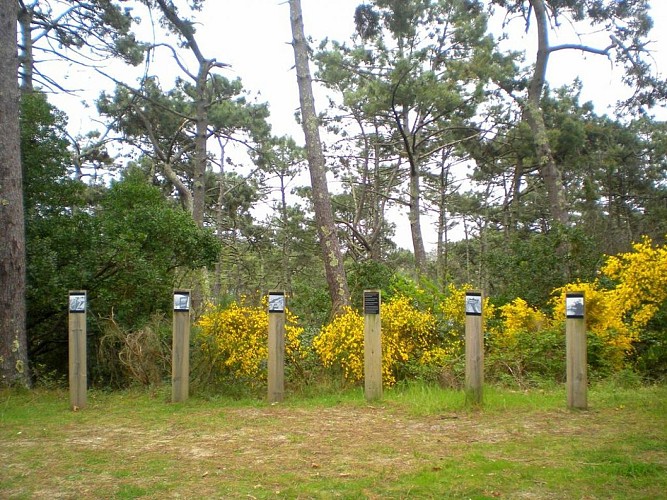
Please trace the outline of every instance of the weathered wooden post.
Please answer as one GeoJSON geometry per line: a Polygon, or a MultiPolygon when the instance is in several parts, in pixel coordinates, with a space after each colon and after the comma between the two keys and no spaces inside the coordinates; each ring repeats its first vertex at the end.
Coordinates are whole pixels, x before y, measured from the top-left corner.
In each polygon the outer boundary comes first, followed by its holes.
{"type": "Polygon", "coordinates": [[[187,400],[189,396],[189,355],[190,333],[190,309],[191,301],[190,290],[174,290],[173,297],[174,301],[173,320],[172,357],[172,402],[182,402],[187,400]]]}
{"type": "Polygon", "coordinates": [[[566,371],[567,393],[567,404],[570,409],[587,409],[587,353],[585,307],[585,298],[583,292],[567,292],[566,297],[566,371]]]}
{"type": "Polygon", "coordinates": [[[85,407],[87,402],[87,344],[86,340],[87,330],[87,294],[85,290],[69,291],[69,334],[68,341],[69,363],[69,377],[70,405],[72,409],[76,411],[85,407]]]}
{"type": "Polygon", "coordinates": [[[483,302],[482,293],[478,291],[471,291],[466,292],[465,303],[465,380],[466,402],[476,405],[481,405],[483,401],[484,365],[483,320],[483,302]]]}
{"type": "Polygon", "coordinates": [[[381,300],[380,290],[365,290],[363,294],[364,322],[364,367],[365,397],[368,402],[380,399],[382,396],[382,352],[381,329],[381,316],[380,312],[381,300]]]}
{"type": "Polygon", "coordinates": [[[269,291],[268,308],[269,319],[268,332],[268,399],[269,403],[278,403],[283,401],[284,395],[284,365],[285,343],[285,295],[283,291],[269,291]]]}

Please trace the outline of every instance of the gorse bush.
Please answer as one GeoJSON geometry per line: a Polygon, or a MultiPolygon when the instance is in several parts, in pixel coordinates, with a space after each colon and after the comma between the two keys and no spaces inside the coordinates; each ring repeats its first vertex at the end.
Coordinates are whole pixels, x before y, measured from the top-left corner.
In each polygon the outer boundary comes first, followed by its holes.
{"type": "Polygon", "coordinates": [[[654,247],[650,239],[644,238],[642,242],[633,244],[633,251],[609,257],[600,271],[600,277],[592,283],[572,283],[554,291],[552,302],[554,322],[564,317],[565,295],[568,291],[583,291],[585,295],[587,330],[599,339],[608,362],[613,370],[623,369],[636,344],[642,338],[648,324],[664,308],[667,297],[667,247],[654,247]]]}
{"type": "MultiPolygon", "coordinates": [[[[565,378],[565,294],[569,291],[583,291],[586,299],[588,360],[591,377],[604,377],[628,368],[630,361],[641,368],[659,370],[665,367],[665,301],[667,297],[667,249],[653,247],[648,239],[632,246],[634,251],[608,258],[595,282],[574,282],[553,291],[551,302],[542,310],[519,298],[496,308],[486,296],[483,303],[487,379],[499,382],[527,386],[546,381],[562,382],[565,378]],[[641,353],[635,353],[635,346],[641,346],[641,353]]],[[[450,284],[442,292],[430,290],[428,284],[411,282],[407,278],[400,276],[393,280],[382,306],[382,371],[384,384],[389,386],[406,379],[420,378],[455,387],[462,383],[464,362],[465,312],[465,294],[472,286],[450,284]]],[[[216,376],[257,387],[266,381],[268,315],[265,303],[260,306],[251,306],[242,301],[221,307],[210,307],[198,322],[200,352],[216,376]]],[[[360,383],[364,375],[364,317],[358,310],[350,307],[318,330],[312,328],[307,335],[294,315],[287,311],[286,324],[286,367],[289,373],[321,370],[348,383],[360,383]]]]}
{"type": "MultiPolygon", "coordinates": [[[[245,382],[253,385],[265,383],[267,376],[268,338],[268,313],[265,299],[260,307],[234,302],[226,307],[210,306],[197,323],[199,328],[198,341],[204,357],[212,370],[216,370],[219,377],[245,382]]],[[[286,365],[291,366],[298,365],[303,357],[301,346],[301,337],[304,329],[297,325],[297,318],[286,308],[285,333],[286,365]]]]}
{"type": "Polygon", "coordinates": [[[363,357],[364,335],[364,320],[361,314],[352,308],[348,307],[328,324],[323,327],[318,335],[313,339],[312,346],[315,352],[319,357],[324,367],[332,367],[340,370],[345,380],[355,382],[359,381],[363,378],[364,361],[363,357]]]}
{"type": "Polygon", "coordinates": [[[667,247],[653,247],[650,240],[646,238],[641,242],[633,245],[633,251],[609,257],[595,281],[570,283],[553,291],[550,303],[551,315],[529,306],[521,297],[500,307],[500,320],[489,330],[490,369],[492,376],[507,374],[522,383],[533,374],[558,380],[564,376],[562,364],[564,340],[565,296],[568,291],[583,291],[585,296],[588,355],[588,363],[593,376],[604,376],[625,369],[634,357],[638,368],[663,366],[661,347],[665,339],[665,325],[654,324],[664,310],[667,297],[667,247]],[[635,357],[636,346],[641,346],[642,354],[635,357]]]}
{"type": "MultiPolygon", "coordinates": [[[[426,372],[430,368],[443,366],[448,360],[458,356],[462,349],[462,341],[456,329],[446,332],[440,329],[436,315],[430,311],[420,311],[413,304],[412,299],[402,295],[396,295],[382,305],[382,363],[383,383],[389,386],[395,384],[402,374],[420,372],[426,372]]],[[[364,320],[361,314],[349,307],[344,313],[322,328],[319,334],[313,341],[313,347],[324,367],[331,367],[340,371],[347,382],[360,382],[363,378],[364,348],[364,320]]]]}
{"type": "MultiPolygon", "coordinates": [[[[406,296],[396,296],[382,306],[382,366],[383,384],[392,386],[396,381],[396,375],[402,365],[430,348],[435,347],[437,342],[436,319],[433,313],[418,311],[406,296]]],[[[364,350],[364,319],[359,313],[349,307],[344,313],[322,328],[321,333],[313,340],[313,346],[325,367],[338,367],[347,381],[356,382],[363,380],[364,350]]]]}

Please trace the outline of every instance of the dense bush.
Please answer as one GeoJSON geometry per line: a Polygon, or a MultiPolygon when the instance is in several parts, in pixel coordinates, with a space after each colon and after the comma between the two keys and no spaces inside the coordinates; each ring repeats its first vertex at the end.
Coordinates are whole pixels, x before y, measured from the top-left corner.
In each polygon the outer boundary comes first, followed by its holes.
{"type": "MultiPolygon", "coordinates": [[[[439,381],[453,370],[452,366],[459,361],[463,351],[464,314],[457,311],[462,307],[465,289],[451,286],[440,304],[435,304],[435,309],[420,310],[415,304],[415,294],[418,299],[426,300],[421,287],[412,288],[413,297],[395,293],[382,306],[382,335],[383,357],[382,364],[384,385],[392,385],[402,379],[415,376],[439,381]],[[442,315],[455,310],[456,315],[443,322],[442,315]],[[453,305],[459,300],[459,308],[453,305]]],[[[313,342],[313,348],[324,366],[339,372],[347,382],[358,382],[363,379],[364,347],[364,321],[362,315],[350,307],[345,313],[323,327],[313,342]]],[[[406,282],[401,279],[401,289],[406,291],[406,282]]]]}
{"type": "MultiPolygon", "coordinates": [[[[227,306],[210,306],[197,323],[198,337],[195,341],[201,350],[202,360],[209,375],[209,382],[214,383],[223,381],[242,382],[252,386],[262,385],[266,382],[267,374],[268,344],[268,330],[269,322],[266,301],[258,306],[249,305],[242,301],[232,303],[227,306]]],[[[297,318],[286,308],[285,335],[286,363],[289,377],[289,370],[298,370],[303,361],[304,351],[301,346],[301,339],[304,332],[303,328],[297,325],[297,318]]]]}
{"type": "MultiPolygon", "coordinates": [[[[599,279],[591,283],[577,282],[553,290],[551,302],[543,310],[533,307],[520,297],[496,308],[486,296],[484,302],[486,360],[485,367],[487,380],[523,386],[546,382],[562,382],[565,378],[565,326],[564,295],[571,290],[583,291],[586,297],[588,360],[590,378],[606,377],[633,367],[664,374],[665,368],[664,302],[667,295],[667,251],[663,248],[655,248],[646,240],[634,246],[633,252],[609,258],[601,270],[599,279]]],[[[427,281],[416,282],[397,274],[390,281],[382,306],[382,368],[384,385],[392,385],[401,380],[419,378],[455,387],[462,385],[464,369],[465,292],[472,287],[448,285],[442,293],[427,281]]],[[[202,330],[202,348],[221,375],[246,380],[252,384],[264,381],[267,350],[267,313],[264,309],[234,303],[227,307],[210,310],[199,323],[202,330]]],[[[349,383],[358,383],[363,380],[364,358],[364,318],[357,309],[348,308],[316,332],[305,335],[294,316],[288,314],[287,343],[288,364],[294,366],[315,361],[331,375],[349,383]]]]}

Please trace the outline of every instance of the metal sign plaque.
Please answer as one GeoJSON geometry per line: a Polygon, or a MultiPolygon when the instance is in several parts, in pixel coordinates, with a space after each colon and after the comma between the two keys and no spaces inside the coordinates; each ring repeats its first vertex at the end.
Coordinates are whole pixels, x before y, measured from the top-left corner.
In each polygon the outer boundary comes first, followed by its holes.
{"type": "Polygon", "coordinates": [[[69,297],[69,313],[86,313],[86,292],[70,292],[69,297]]]}
{"type": "Polygon", "coordinates": [[[190,293],[187,291],[175,291],[174,294],[174,311],[184,311],[186,312],[190,310],[190,293]]]}
{"type": "Polygon", "coordinates": [[[365,291],[363,297],[364,314],[380,314],[380,291],[365,291]]]}
{"type": "Polygon", "coordinates": [[[584,294],[581,292],[571,292],[566,294],[566,318],[584,318],[585,307],[584,298],[584,294]]]}
{"type": "Polygon", "coordinates": [[[465,303],[465,315],[482,316],[482,296],[480,292],[466,292],[465,303]]]}
{"type": "Polygon", "coordinates": [[[285,311],[285,299],[284,292],[270,292],[268,302],[268,311],[271,313],[281,313],[285,311]]]}

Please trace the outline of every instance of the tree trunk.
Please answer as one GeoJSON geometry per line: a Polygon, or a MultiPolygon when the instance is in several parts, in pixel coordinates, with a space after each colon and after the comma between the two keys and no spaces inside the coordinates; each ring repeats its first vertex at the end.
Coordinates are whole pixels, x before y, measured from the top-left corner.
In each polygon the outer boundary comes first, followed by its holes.
{"type": "Polygon", "coordinates": [[[22,172],[20,148],[19,104],[17,34],[18,4],[13,0],[0,0],[0,242],[0,386],[17,385],[30,386],[26,325],[26,264],[22,172]]]}
{"type": "Polygon", "coordinates": [[[282,259],[282,281],[281,286],[289,296],[292,292],[292,274],[290,254],[291,254],[290,239],[287,233],[289,221],[288,219],[287,188],[284,174],[281,172],[279,176],[280,184],[280,216],[282,228],[279,234],[279,240],[281,245],[282,259]]]}
{"type": "MultiPolygon", "coordinates": [[[[402,139],[405,151],[409,164],[410,169],[409,176],[409,219],[415,262],[416,274],[419,276],[424,275],[426,263],[426,253],[421,230],[421,205],[420,172],[419,157],[415,150],[414,145],[418,142],[415,136],[409,137],[409,110],[407,106],[404,106],[399,114],[394,107],[394,116],[397,127],[402,139]]],[[[421,129],[419,125],[416,129],[421,129]]],[[[422,116],[419,120],[423,120],[422,116]]]]}
{"type": "Polygon", "coordinates": [[[556,164],[549,141],[540,104],[541,95],[543,91],[550,50],[548,36],[548,19],[544,0],[530,0],[535,17],[538,33],[538,49],[534,72],[528,88],[528,97],[524,112],[524,116],[531,130],[536,149],[537,159],[541,175],[546,187],[549,207],[553,222],[562,226],[567,226],[568,222],[567,200],[560,170],[556,164]]]}
{"type": "Polygon", "coordinates": [[[439,286],[441,291],[445,290],[447,284],[448,266],[448,228],[447,205],[447,193],[449,186],[449,168],[446,163],[446,153],[443,148],[441,156],[439,183],[438,212],[437,235],[436,266],[436,281],[439,286]]]}
{"type": "Polygon", "coordinates": [[[332,314],[340,313],[342,307],[350,304],[349,291],[343,263],[343,259],[337,234],[326,176],[325,161],[320,140],[318,119],[315,109],[309,65],[307,44],[305,39],[301,4],[300,0],[289,0],[290,16],[298,86],[299,90],[301,113],[313,194],[313,203],[318,233],[323,256],[327,281],[332,301],[332,314]]]}
{"type": "Polygon", "coordinates": [[[426,265],[426,253],[422,235],[421,224],[421,202],[420,173],[418,168],[411,166],[410,179],[410,190],[409,219],[415,259],[415,264],[417,275],[420,276],[424,274],[426,265]]]}
{"type": "Polygon", "coordinates": [[[515,234],[518,229],[518,225],[520,217],[521,209],[520,196],[521,198],[521,184],[524,172],[523,163],[523,158],[519,156],[516,163],[514,173],[512,185],[512,190],[510,206],[510,218],[507,230],[507,234],[515,234]]]}
{"type": "Polygon", "coordinates": [[[195,153],[193,179],[193,209],[192,213],[194,221],[202,228],[204,224],[204,215],[206,204],[206,193],[205,178],[208,159],[207,152],[208,110],[208,104],[206,94],[206,87],[210,66],[208,61],[201,60],[196,86],[195,121],[196,119],[195,153]]]}
{"type": "Polygon", "coordinates": [[[21,41],[20,54],[21,82],[21,90],[24,92],[33,92],[33,87],[34,59],[33,54],[33,46],[31,26],[33,18],[33,6],[21,6],[19,13],[19,20],[21,41]]]}

